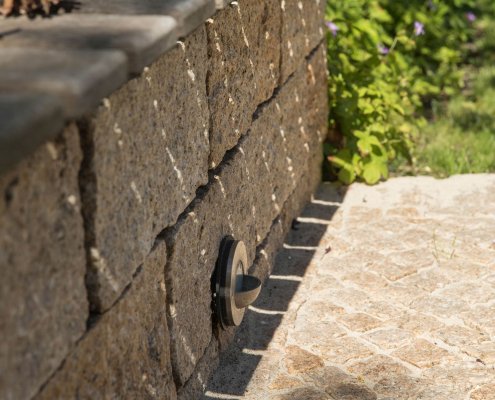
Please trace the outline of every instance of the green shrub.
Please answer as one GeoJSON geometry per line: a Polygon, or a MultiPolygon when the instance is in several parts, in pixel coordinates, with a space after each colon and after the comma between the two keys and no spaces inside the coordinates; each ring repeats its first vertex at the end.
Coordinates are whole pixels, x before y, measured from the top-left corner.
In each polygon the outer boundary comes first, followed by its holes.
{"type": "Polygon", "coordinates": [[[348,184],[357,179],[373,184],[388,176],[390,163],[398,158],[413,164],[413,148],[420,131],[425,125],[425,112],[436,99],[442,99],[457,93],[464,83],[463,71],[459,66],[467,56],[470,43],[475,33],[472,12],[479,9],[479,1],[486,3],[485,8],[494,7],[489,0],[411,0],[407,1],[387,0],[352,0],[340,1],[330,0],[327,5],[329,86],[330,102],[330,120],[333,143],[326,143],[325,152],[333,170],[341,181],[348,184]]]}

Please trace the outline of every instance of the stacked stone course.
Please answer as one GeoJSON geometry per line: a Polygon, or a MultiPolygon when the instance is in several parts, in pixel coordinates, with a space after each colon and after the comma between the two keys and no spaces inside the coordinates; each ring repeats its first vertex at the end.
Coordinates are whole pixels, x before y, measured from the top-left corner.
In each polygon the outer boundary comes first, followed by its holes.
{"type": "Polygon", "coordinates": [[[292,223],[320,181],[321,145],[327,122],[326,54],[323,33],[324,1],[241,0],[222,9],[110,96],[95,110],[65,128],[63,132],[0,177],[0,263],[3,273],[0,298],[0,399],[106,399],[111,398],[196,399],[203,390],[222,350],[231,342],[235,329],[221,331],[212,315],[210,282],[222,238],[229,234],[246,243],[251,272],[264,280],[270,273],[273,259],[292,223]]]}

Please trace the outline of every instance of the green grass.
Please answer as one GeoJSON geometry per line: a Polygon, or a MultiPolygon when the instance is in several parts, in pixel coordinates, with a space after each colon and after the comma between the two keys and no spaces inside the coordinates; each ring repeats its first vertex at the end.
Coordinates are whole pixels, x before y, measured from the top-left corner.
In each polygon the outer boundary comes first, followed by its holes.
{"type": "Polygon", "coordinates": [[[416,146],[413,165],[398,162],[393,166],[394,174],[426,174],[438,177],[445,177],[456,174],[495,172],[495,20],[485,19],[478,23],[479,33],[476,41],[472,46],[472,53],[467,65],[463,67],[465,78],[465,88],[461,93],[444,102],[433,102],[431,112],[431,117],[416,140],[416,146]]]}
{"type": "Polygon", "coordinates": [[[484,56],[478,56],[471,65],[465,68],[467,82],[465,90],[460,94],[452,98],[446,103],[435,103],[432,110],[433,118],[424,128],[417,142],[413,172],[419,174],[429,174],[439,177],[446,177],[454,174],[495,172],[495,68],[492,63],[483,62],[484,56]]]}
{"type": "Polygon", "coordinates": [[[473,173],[495,172],[495,135],[491,132],[484,131],[480,132],[466,131],[461,130],[457,127],[453,127],[447,122],[439,122],[430,126],[425,133],[425,144],[418,149],[418,154],[416,172],[420,174],[430,174],[439,177],[445,177],[456,174],[473,173]]]}

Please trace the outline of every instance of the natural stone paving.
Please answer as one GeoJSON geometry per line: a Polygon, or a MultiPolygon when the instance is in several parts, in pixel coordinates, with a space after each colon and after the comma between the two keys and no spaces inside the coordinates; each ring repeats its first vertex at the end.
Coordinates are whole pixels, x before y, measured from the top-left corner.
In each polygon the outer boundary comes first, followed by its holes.
{"type": "Polygon", "coordinates": [[[374,187],[356,184],[345,191],[325,183],[294,227],[277,259],[274,270],[257,303],[250,309],[231,349],[224,355],[220,368],[210,381],[204,399],[339,400],[408,399],[495,400],[495,175],[463,175],[439,181],[429,177],[397,178],[374,187]]]}

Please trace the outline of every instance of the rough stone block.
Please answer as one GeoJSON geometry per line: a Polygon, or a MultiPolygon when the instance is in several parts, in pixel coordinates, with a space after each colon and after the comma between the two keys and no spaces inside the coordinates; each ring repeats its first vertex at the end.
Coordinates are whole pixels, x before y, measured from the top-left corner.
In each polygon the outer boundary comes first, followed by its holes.
{"type": "Polygon", "coordinates": [[[89,399],[93,400],[114,399],[175,399],[176,395],[170,363],[169,339],[166,317],[166,293],[164,279],[164,267],[166,263],[166,246],[163,241],[159,241],[140,269],[129,288],[113,308],[102,316],[78,344],[76,348],[66,360],[62,367],[42,390],[36,400],[69,399],[89,399]]]}
{"type": "Polygon", "coordinates": [[[7,20],[3,26],[5,30],[12,29],[13,33],[4,37],[0,42],[0,48],[13,47],[26,47],[50,49],[67,49],[120,50],[127,54],[129,65],[129,70],[133,73],[139,73],[161,55],[175,45],[177,39],[176,30],[176,22],[172,17],[164,16],[136,16],[114,15],[65,15],[53,19],[19,20],[7,20]]]}
{"type": "MultiPolygon", "coordinates": [[[[299,71],[261,111],[248,134],[240,141],[237,147],[229,152],[209,185],[181,219],[167,234],[167,240],[171,249],[167,271],[167,282],[169,297],[169,318],[173,342],[172,357],[176,380],[182,384],[186,382],[211,340],[212,331],[210,279],[214,269],[221,241],[227,234],[244,241],[248,250],[249,265],[254,259],[256,246],[262,242],[290,194],[296,189],[304,174],[309,174],[309,158],[318,156],[309,153],[309,136],[302,134],[300,116],[304,114],[303,107],[305,103],[302,96],[306,83],[306,65],[302,65],[299,71]],[[302,94],[297,98],[296,91],[302,94]]],[[[309,175],[304,177],[311,182],[309,175]]]]}
{"type": "Polygon", "coordinates": [[[313,148],[312,151],[316,151],[321,153],[321,144],[326,139],[328,132],[328,88],[327,84],[328,80],[327,57],[326,44],[322,43],[310,56],[307,61],[306,80],[306,85],[304,93],[304,98],[306,114],[308,134],[313,138],[310,142],[318,148],[313,148]]]}
{"type": "Polygon", "coordinates": [[[206,388],[207,383],[214,370],[219,366],[219,350],[217,341],[213,338],[202,357],[192,375],[185,385],[178,391],[178,400],[183,400],[200,399],[206,388]]]}
{"type": "Polygon", "coordinates": [[[134,272],[149,252],[156,236],[165,228],[174,224],[178,216],[194,198],[197,188],[207,182],[208,136],[208,112],[205,87],[206,71],[206,36],[203,26],[182,43],[158,60],[140,77],[129,82],[107,99],[89,122],[84,135],[85,146],[88,156],[82,176],[86,220],[89,232],[91,264],[88,276],[91,303],[94,310],[103,311],[110,307],[130,281],[134,272]]]}
{"type": "MultiPolygon", "coordinates": [[[[284,242],[284,240],[291,228],[293,220],[300,215],[301,211],[311,198],[321,181],[321,157],[315,157],[315,159],[310,161],[310,166],[301,177],[296,188],[285,202],[279,215],[272,224],[270,229],[265,239],[256,247],[256,256],[249,270],[249,274],[256,276],[264,283],[271,273],[274,266],[276,257],[284,242]]],[[[221,352],[227,351],[232,343],[238,330],[233,328],[223,330],[218,327],[214,331],[221,352]]],[[[255,326],[251,326],[251,321],[249,318],[243,321],[244,328],[240,328],[246,331],[260,329],[255,326]]]]}
{"type": "Polygon", "coordinates": [[[254,218],[251,212],[251,193],[243,154],[237,151],[226,163],[222,170],[213,180],[203,195],[167,234],[167,241],[171,250],[166,271],[168,298],[168,314],[172,345],[172,363],[176,380],[182,385],[188,380],[212,338],[211,295],[210,281],[218,255],[221,241],[225,236],[230,235],[245,242],[248,252],[248,262],[251,263],[254,258],[255,239],[254,230],[254,218]]]}
{"type": "Polygon", "coordinates": [[[18,47],[20,48],[5,48],[1,50],[2,56],[0,60],[0,89],[3,93],[14,92],[37,92],[46,93],[56,96],[62,104],[65,117],[72,118],[79,117],[96,106],[102,98],[110,94],[126,81],[128,73],[127,66],[127,59],[121,51],[58,50],[18,47]]]}
{"type": "MultiPolygon", "coordinates": [[[[252,126],[249,135],[246,140],[246,147],[254,149],[247,154],[248,164],[257,176],[261,176],[262,186],[269,189],[261,191],[254,186],[252,190],[257,191],[257,203],[256,233],[258,242],[264,238],[268,232],[272,222],[279,214],[284,203],[292,192],[296,189],[301,177],[307,169],[308,160],[314,156],[315,143],[318,139],[307,130],[311,120],[307,117],[308,111],[305,107],[308,103],[306,99],[313,91],[307,86],[306,71],[306,65],[302,64],[299,69],[286,83],[272,100],[262,108],[252,126]],[[261,145],[254,144],[259,141],[261,145]]],[[[260,185],[255,180],[255,185],[260,185]]]]}
{"type": "Polygon", "coordinates": [[[23,157],[28,155],[44,142],[52,137],[63,129],[64,122],[61,113],[61,104],[54,98],[48,95],[34,94],[0,94],[0,119],[2,123],[0,126],[0,174],[4,173],[23,157]]]}
{"type": "Polygon", "coordinates": [[[210,141],[211,145],[210,166],[215,167],[220,163],[226,151],[234,146],[250,126],[254,113],[258,105],[272,96],[278,80],[278,71],[280,52],[280,9],[277,0],[260,1],[256,0],[241,0],[227,7],[207,22],[209,64],[209,73],[207,87],[211,117],[210,141]]]}
{"type": "Polygon", "coordinates": [[[215,10],[215,0],[138,0],[81,0],[81,6],[78,11],[82,13],[97,13],[127,15],[141,15],[145,14],[158,15],[168,15],[173,17],[177,22],[177,34],[182,37],[186,35],[202,25],[207,18],[214,14],[215,10]]]}
{"type": "Polygon", "coordinates": [[[78,178],[81,155],[77,129],[72,124],[54,141],[48,142],[6,174],[0,178],[1,197],[0,202],[0,267],[2,274],[0,281],[0,390],[0,398],[8,400],[31,398],[48,378],[59,366],[69,351],[85,330],[88,308],[84,279],[86,268],[83,225],[80,209],[78,178]]]}
{"type": "Polygon", "coordinates": [[[282,43],[280,81],[281,83],[286,81],[289,76],[296,70],[306,56],[321,42],[324,37],[324,31],[323,27],[326,1],[322,0],[281,0],[280,4],[282,11],[282,43]]]}
{"type": "Polygon", "coordinates": [[[256,276],[264,282],[271,273],[275,264],[275,257],[282,246],[285,238],[291,228],[293,222],[300,214],[305,205],[310,199],[321,179],[319,168],[308,168],[300,179],[296,189],[291,194],[284,204],[279,216],[273,223],[264,241],[258,246],[255,260],[251,268],[250,273],[256,276]]]}

